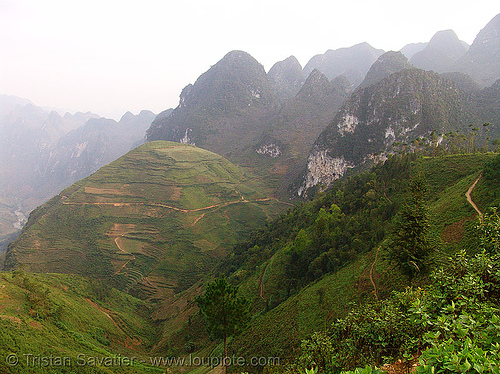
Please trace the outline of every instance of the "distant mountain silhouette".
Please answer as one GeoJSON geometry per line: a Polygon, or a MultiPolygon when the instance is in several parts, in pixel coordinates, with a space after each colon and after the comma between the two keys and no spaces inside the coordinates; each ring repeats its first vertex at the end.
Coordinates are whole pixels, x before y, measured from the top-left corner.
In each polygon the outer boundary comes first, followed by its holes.
{"type": "Polygon", "coordinates": [[[119,157],[136,145],[144,141],[144,135],[155,116],[150,112],[143,111],[137,117],[128,112],[119,122],[102,118],[90,112],[60,115],[56,111],[48,112],[33,104],[28,100],[0,94],[0,180],[0,218],[1,224],[0,237],[17,230],[12,226],[17,223],[16,211],[25,215],[31,210],[74,182],[94,172],[101,167],[119,157]]]}
{"type": "Polygon", "coordinates": [[[338,76],[343,75],[350,81],[353,87],[357,87],[364,78],[370,67],[384,51],[373,47],[366,42],[347,48],[342,48],[335,50],[329,50],[323,54],[317,55],[311,58],[304,68],[304,72],[307,76],[315,69],[321,71],[330,80],[338,76]]]}
{"type": "Polygon", "coordinates": [[[418,43],[411,43],[404,46],[400,51],[403,54],[409,59],[410,59],[417,53],[423,50],[428,44],[427,42],[420,42],[418,43]]]}
{"type": "Polygon", "coordinates": [[[417,53],[410,59],[410,63],[416,67],[426,70],[431,70],[440,73],[452,71],[455,63],[460,58],[465,55],[468,49],[468,45],[459,39],[453,30],[444,30],[436,33],[425,48],[421,51],[417,53]]]}

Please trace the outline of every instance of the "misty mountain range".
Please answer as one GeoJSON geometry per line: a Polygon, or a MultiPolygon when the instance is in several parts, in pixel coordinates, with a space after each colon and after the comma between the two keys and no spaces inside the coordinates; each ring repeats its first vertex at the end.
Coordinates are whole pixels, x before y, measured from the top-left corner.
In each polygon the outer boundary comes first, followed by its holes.
{"type": "Polygon", "coordinates": [[[136,116],[127,112],[118,123],[91,113],[59,114],[41,109],[27,100],[4,95],[0,95],[1,218],[2,236],[12,233],[21,213],[27,215],[29,211],[72,183],[89,175],[146,140],[167,140],[195,145],[217,153],[265,178],[280,196],[296,196],[319,184],[326,186],[352,168],[367,163],[376,162],[421,138],[442,142],[446,134],[461,132],[467,135],[469,123],[490,122],[489,134],[482,134],[485,143],[499,136],[500,104],[500,15],[496,15],[478,34],[470,47],[451,30],[439,31],[429,42],[408,44],[398,52],[384,52],[365,43],[326,52],[312,57],[303,68],[294,56],[276,63],[267,73],[262,65],[246,52],[231,51],[181,92],[179,106],[156,115],[145,110],[136,116]]]}
{"type": "Polygon", "coordinates": [[[2,236],[16,232],[19,227],[19,220],[23,221],[30,211],[64,188],[85,177],[132,149],[143,141],[145,132],[156,115],[145,110],[136,116],[130,113],[125,114],[119,122],[103,118],[90,112],[60,115],[54,111],[50,113],[26,100],[10,96],[0,95],[0,157],[2,161],[0,169],[1,187],[0,191],[1,231],[2,236]]]}

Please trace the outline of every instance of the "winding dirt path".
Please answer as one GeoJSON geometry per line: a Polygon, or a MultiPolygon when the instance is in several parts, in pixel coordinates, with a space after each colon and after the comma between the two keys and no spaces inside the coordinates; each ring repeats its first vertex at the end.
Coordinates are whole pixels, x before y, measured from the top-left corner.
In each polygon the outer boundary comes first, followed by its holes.
{"type": "Polygon", "coordinates": [[[467,200],[476,211],[478,214],[480,218],[481,218],[483,214],[482,213],[478,208],[476,204],[472,201],[471,194],[473,190],[476,186],[480,179],[481,179],[482,175],[480,174],[478,178],[475,181],[469,188],[465,194],[467,200]]]}
{"type": "Polygon", "coordinates": [[[374,267],[378,259],[379,250],[381,249],[381,244],[377,249],[376,251],[375,258],[371,266],[370,273],[370,280],[373,286],[374,290],[374,294],[376,298],[376,300],[379,300],[378,290],[373,277],[374,267]]]}
{"type": "Polygon", "coordinates": [[[126,251],[119,245],[118,240],[120,238],[126,236],[124,235],[120,235],[114,239],[114,241],[118,249],[122,252],[132,256],[132,258],[124,263],[113,275],[115,275],[119,273],[125,268],[128,263],[136,259],[135,255],[134,255],[131,253],[126,251]]]}

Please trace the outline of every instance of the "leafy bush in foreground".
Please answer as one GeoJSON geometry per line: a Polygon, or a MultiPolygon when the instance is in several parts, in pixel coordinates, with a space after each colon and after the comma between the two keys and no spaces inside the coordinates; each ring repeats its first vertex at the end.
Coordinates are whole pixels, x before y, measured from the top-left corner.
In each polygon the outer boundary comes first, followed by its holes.
{"type": "Polygon", "coordinates": [[[410,367],[413,360],[420,355],[418,373],[500,373],[500,252],[498,244],[500,239],[500,218],[494,209],[490,214],[484,215],[477,227],[476,233],[479,237],[480,253],[470,257],[464,250],[449,260],[447,266],[436,271],[431,277],[433,283],[424,289],[408,289],[404,292],[395,293],[386,300],[369,304],[352,311],[345,318],[337,320],[328,334],[318,339],[318,334],[302,344],[302,355],[295,364],[299,371],[316,367],[319,373],[337,373],[344,369],[351,369],[359,373],[370,373],[378,369],[355,369],[367,364],[374,366],[400,359],[410,367]]]}

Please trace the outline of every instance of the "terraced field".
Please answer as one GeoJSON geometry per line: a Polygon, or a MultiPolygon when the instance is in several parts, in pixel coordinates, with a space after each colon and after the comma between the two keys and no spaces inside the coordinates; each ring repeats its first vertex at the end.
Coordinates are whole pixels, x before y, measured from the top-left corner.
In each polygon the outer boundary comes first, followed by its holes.
{"type": "Polygon", "coordinates": [[[141,146],[87,178],[70,187],[33,212],[25,230],[6,255],[6,269],[19,268],[39,272],[75,273],[108,279],[115,285],[132,294],[151,301],[164,300],[179,291],[188,288],[210,270],[237,240],[250,230],[263,225],[266,220],[287,206],[268,195],[268,191],[262,182],[252,177],[219,155],[188,145],[165,142],[153,142],[141,146]]]}

